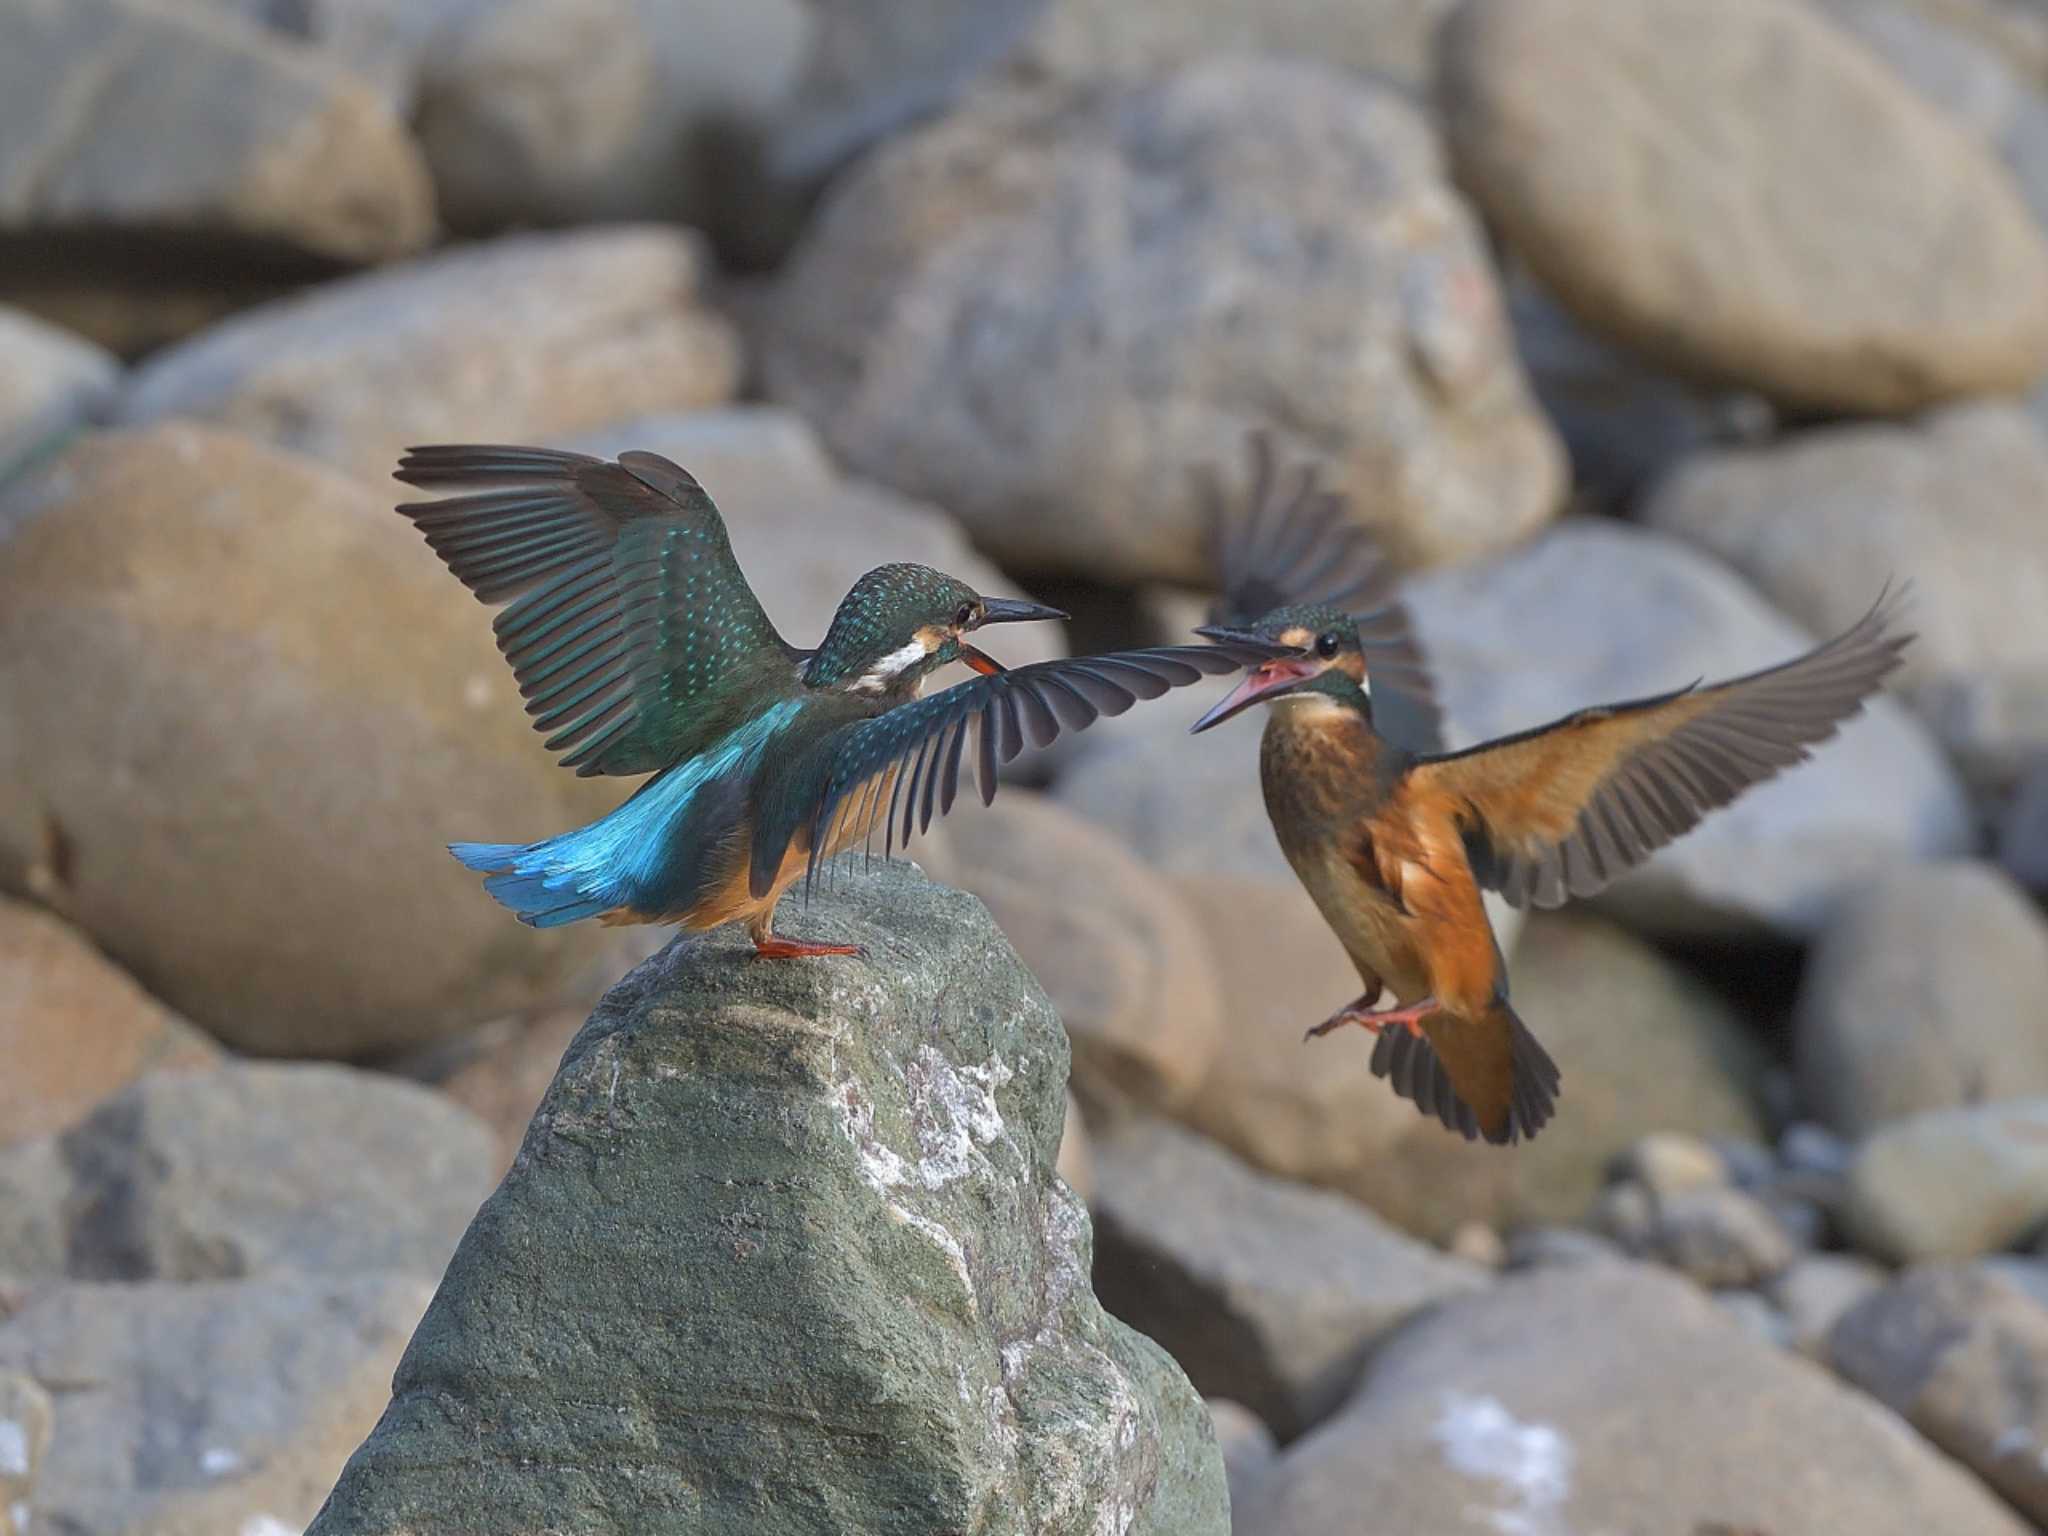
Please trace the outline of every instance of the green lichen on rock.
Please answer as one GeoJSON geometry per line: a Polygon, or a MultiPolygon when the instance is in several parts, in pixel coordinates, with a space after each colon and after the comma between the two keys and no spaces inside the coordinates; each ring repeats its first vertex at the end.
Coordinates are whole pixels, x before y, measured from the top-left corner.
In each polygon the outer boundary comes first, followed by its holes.
{"type": "Polygon", "coordinates": [[[1165,1353],[1102,1313],[1089,1285],[1092,1240],[1085,1206],[1054,1174],[1069,1053],[1055,1013],[978,901],[891,866],[783,916],[789,931],[867,945],[867,959],[757,962],[735,931],[680,939],[613,989],[572,1044],[504,1183],[479,1212],[399,1368],[389,1410],[350,1463],[308,1536],[384,1533],[813,1532],[1222,1536],[1229,1529],[1222,1466],[1201,1402],[1165,1353]]]}

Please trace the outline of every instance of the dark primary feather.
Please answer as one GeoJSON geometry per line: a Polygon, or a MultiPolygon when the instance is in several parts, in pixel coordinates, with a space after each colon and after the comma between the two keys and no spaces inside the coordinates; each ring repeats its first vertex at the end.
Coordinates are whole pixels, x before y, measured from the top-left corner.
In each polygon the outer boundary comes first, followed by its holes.
{"type": "Polygon", "coordinates": [[[1157,647],[1044,662],[983,676],[835,730],[790,774],[786,790],[766,796],[753,832],[752,889],[758,894],[767,891],[798,828],[809,831],[812,876],[825,856],[833,828],[876,807],[885,780],[889,795],[882,824],[885,856],[954,805],[964,765],[971,763],[983,803],[994,799],[997,769],[1029,746],[1045,747],[1063,731],[1079,731],[1103,715],[1119,715],[1138,701],[1287,652],[1287,647],[1231,644],[1157,647]]]}
{"type": "Polygon", "coordinates": [[[1716,685],[1586,710],[1534,730],[1416,764],[1410,775],[1426,791],[1444,793],[1455,803],[1475,876],[1518,906],[1556,907],[1571,897],[1589,896],[1752,786],[1803,760],[1876,692],[1912,637],[1890,628],[1899,603],[1886,594],[1850,629],[1792,661],[1716,685]]]}
{"type": "Polygon", "coordinates": [[[1280,474],[1270,434],[1258,429],[1246,435],[1251,480],[1242,501],[1226,496],[1213,472],[1199,475],[1200,490],[1207,505],[1213,566],[1222,592],[1210,611],[1210,624],[1244,628],[1281,606],[1324,605],[1355,613],[1390,602],[1396,585],[1395,575],[1370,533],[1347,516],[1347,500],[1341,493],[1319,487],[1320,469],[1312,463],[1289,475],[1280,474]]]}
{"type": "Polygon", "coordinates": [[[1209,624],[1241,629],[1251,627],[1279,607],[1322,606],[1354,617],[1372,685],[1376,725],[1408,750],[1434,752],[1442,747],[1441,713],[1428,663],[1405,607],[1395,600],[1397,577],[1370,531],[1349,517],[1345,495],[1319,487],[1319,469],[1312,463],[1289,475],[1280,472],[1270,434],[1258,429],[1247,434],[1248,486],[1241,500],[1226,494],[1213,471],[1198,474],[1198,488],[1207,509],[1211,562],[1221,592],[1209,611],[1209,624]]]}
{"type": "Polygon", "coordinates": [[[1508,1144],[1534,1136],[1552,1117],[1562,1077],[1553,1059],[1512,1011],[1504,1009],[1509,1036],[1511,1087],[1506,1120],[1494,1135],[1485,1133],[1474,1110],[1457,1092],[1440,1056],[1428,1040],[1400,1027],[1383,1030],[1378,1036],[1369,1064],[1373,1074],[1387,1079],[1399,1096],[1412,1100],[1422,1113],[1436,1117],[1448,1128],[1471,1140],[1486,1139],[1497,1144],[1508,1144]]]}
{"type": "Polygon", "coordinates": [[[774,652],[794,656],[761,608],[733,557],[723,522],[711,498],[687,471],[654,453],[625,453],[614,463],[581,454],[517,446],[463,445],[414,448],[403,457],[395,478],[419,488],[463,493],[399,506],[458,578],[486,603],[517,597],[493,622],[499,648],[513,668],[536,727],[580,774],[639,774],[669,766],[702,746],[692,720],[746,662],[774,652]]]}

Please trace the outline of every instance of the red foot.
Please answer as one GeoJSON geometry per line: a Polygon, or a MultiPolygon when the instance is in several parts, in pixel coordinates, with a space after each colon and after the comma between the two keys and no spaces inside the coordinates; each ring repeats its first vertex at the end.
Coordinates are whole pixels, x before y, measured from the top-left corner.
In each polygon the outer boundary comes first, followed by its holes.
{"type": "Polygon", "coordinates": [[[1433,997],[1427,997],[1409,1006],[1375,1013],[1357,1004],[1350,1005],[1305,1032],[1304,1042],[1325,1035],[1347,1024],[1355,1024],[1376,1035],[1390,1025],[1405,1027],[1414,1036],[1422,1038],[1421,1021],[1438,1010],[1440,1006],[1433,997]]]}
{"type": "Polygon", "coordinates": [[[757,936],[754,940],[757,958],[798,958],[832,956],[865,956],[866,950],[860,945],[814,943],[770,934],[764,937],[757,936]]]}

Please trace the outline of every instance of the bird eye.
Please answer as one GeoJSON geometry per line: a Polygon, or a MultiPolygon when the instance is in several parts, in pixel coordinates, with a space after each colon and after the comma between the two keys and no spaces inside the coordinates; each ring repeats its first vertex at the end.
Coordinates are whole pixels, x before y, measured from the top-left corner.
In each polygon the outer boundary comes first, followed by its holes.
{"type": "Polygon", "coordinates": [[[1335,657],[1339,649],[1340,643],[1338,635],[1333,631],[1326,631],[1319,635],[1315,643],[1315,650],[1318,656],[1327,660],[1335,657]]]}
{"type": "Polygon", "coordinates": [[[954,623],[956,627],[965,628],[973,621],[974,611],[972,604],[962,604],[954,616],[954,623]]]}

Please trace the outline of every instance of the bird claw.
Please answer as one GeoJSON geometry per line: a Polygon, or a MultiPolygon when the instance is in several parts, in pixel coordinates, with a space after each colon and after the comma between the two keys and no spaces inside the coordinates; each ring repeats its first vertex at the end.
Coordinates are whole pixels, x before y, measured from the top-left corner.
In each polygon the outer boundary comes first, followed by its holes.
{"type": "Polygon", "coordinates": [[[1439,1006],[1433,998],[1426,998],[1419,1003],[1378,1013],[1358,1004],[1350,1005],[1305,1032],[1304,1043],[1329,1033],[1347,1024],[1354,1024],[1377,1036],[1389,1025],[1403,1027],[1418,1039],[1425,1038],[1421,1020],[1437,1010],[1439,1006]]]}

